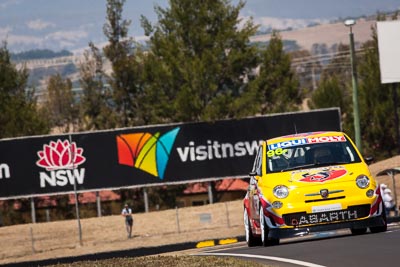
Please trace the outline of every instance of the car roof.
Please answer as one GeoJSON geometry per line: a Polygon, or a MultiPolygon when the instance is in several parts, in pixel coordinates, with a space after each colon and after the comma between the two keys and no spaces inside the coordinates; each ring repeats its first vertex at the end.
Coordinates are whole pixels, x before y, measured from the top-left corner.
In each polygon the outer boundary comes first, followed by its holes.
{"type": "Polygon", "coordinates": [[[346,135],[342,132],[336,131],[319,131],[317,132],[296,133],[296,134],[282,136],[276,137],[266,140],[267,144],[271,144],[278,143],[290,140],[296,140],[305,138],[309,138],[322,137],[327,136],[325,137],[334,136],[342,136],[346,135]]]}

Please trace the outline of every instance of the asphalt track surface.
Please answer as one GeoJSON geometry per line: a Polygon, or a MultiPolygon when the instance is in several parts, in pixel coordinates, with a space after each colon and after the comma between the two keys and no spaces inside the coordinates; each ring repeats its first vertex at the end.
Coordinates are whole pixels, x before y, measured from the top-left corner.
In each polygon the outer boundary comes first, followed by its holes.
{"type": "Polygon", "coordinates": [[[192,255],[202,255],[231,256],[249,259],[274,266],[285,267],[293,267],[298,266],[315,267],[336,266],[357,267],[361,266],[365,267],[382,265],[387,266],[400,266],[400,261],[398,255],[400,251],[400,217],[390,218],[389,223],[388,231],[384,233],[372,234],[368,232],[367,234],[354,236],[347,230],[323,232],[308,236],[299,238],[282,240],[280,245],[271,247],[253,247],[249,248],[244,241],[244,236],[227,239],[213,240],[207,240],[200,242],[191,242],[155,247],[149,247],[100,253],[69,257],[36,261],[5,264],[0,266],[21,267],[55,265],[59,263],[70,263],[80,261],[90,261],[114,258],[127,257],[136,257],[154,255],[178,251],[191,250],[198,248],[198,252],[193,252],[192,255]]]}
{"type": "Polygon", "coordinates": [[[271,266],[288,267],[304,266],[307,267],[355,267],[400,266],[399,252],[400,252],[400,223],[391,223],[388,228],[387,232],[374,234],[370,233],[359,235],[351,235],[350,231],[346,229],[344,230],[318,233],[305,237],[293,239],[285,239],[279,246],[267,247],[249,247],[243,242],[229,248],[212,248],[196,255],[231,256],[249,259],[271,266]]]}

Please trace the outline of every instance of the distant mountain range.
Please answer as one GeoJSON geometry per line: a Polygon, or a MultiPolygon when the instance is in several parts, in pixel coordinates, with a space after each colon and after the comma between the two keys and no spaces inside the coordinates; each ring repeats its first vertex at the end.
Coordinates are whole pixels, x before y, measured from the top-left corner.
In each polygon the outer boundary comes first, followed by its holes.
{"type": "Polygon", "coordinates": [[[51,50],[47,49],[33,49],[35,50],[31,50],[17,53],[12,53],[11,51],[11,59],[16,62],[31,60],[40,59],[48,59],[60,57],[72,56],[73,54],[72,52],[65,50],[63,50],[59,52],[55,52],[51,50]]]}
{"type": "MultiPolygon", "coordinates": [[[[310,26],[294,30],[284,30],[279,32],[285,44],[285,49],[288,51],[298,50],[302,49],[311,51],[313,46],[317,44],[323,44],[329,49],[338,44],[343,43],[348,43],[349,39],[348,35],[349,29],[344,26],[343,22],[336,22],[310,26]]],[[[73,56],[72,52],[64,50],[57,52],[47,49],[35,49],[17,53],[11,53],[13,61],[26,61],[38,59],[50,59],[60,57],[73,56]]],[[[355,40],[356,44],[361,44],[371,39],[372,29],[376,23],[375,16],[371,16],[370,18],[359,18],[356,24],[352,29],[355,36],[355,40]]],[[[266,45],[271,36],[270,30],[265,33],[259,33],[251,38],[251,41],[255,43],[263,43],[266,45]]]]}
{"type": "MultiPolygon", "coordinates": [[[[15,52],[27,51],[34,49],[47,49],[55,51],[67,50],[75,53],[87,47],[90,40],[99,45],[107,41],[103,33],[103,26],[106,21],[106,1],[92,0],[0,0],[0,41],[6,41],[10,51],[15,52]]],[[[255,23],[260,25],[260,32],[265,34],[273,29],[282,30],[295,30],[305,28],[312,25],[325,24],[351,17],[357,17],[373,15],[379,12],[397,11],[400,7],[400,0],[278,0],[246,0],[246,3],[239,16],[244,20],[252,17],[255,23]]],[[[126,0],[124,7],[123,17],[132,21],[129,34],[139,41],[144,39],[143,30],[140,25],[140,16],[144,15],[151,21],[155,22],[157,18],[154,9],[154,4],[164,8],[168,7],[169,0],[155,0],[151,1],[135,0],[126,0]]],[[[236,5],[240,0],[231,0],[232,4],[236,5]]]]}

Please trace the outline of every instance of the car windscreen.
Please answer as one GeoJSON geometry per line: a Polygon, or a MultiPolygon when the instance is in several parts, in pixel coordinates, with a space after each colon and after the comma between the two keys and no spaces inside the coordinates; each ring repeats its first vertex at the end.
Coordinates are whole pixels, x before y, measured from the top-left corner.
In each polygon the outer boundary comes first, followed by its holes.
{"type": "Polygon", "coordinates": [[[267,172],[269,173],[280,172],[304,168],[320,166],[326,166],[340,164],[345,164],[361,162],[361,160],[353,146],[349,141],[344,138],[340,141],[336,142],[329,142],[307,143],[296,140],[273,144],[268,144],[267,155],[267,172]]]}

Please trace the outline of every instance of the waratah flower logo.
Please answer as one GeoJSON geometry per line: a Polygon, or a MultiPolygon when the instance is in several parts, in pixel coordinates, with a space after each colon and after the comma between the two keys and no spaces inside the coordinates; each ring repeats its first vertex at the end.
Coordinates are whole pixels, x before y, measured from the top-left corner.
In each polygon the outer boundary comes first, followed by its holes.
{"type": "Polygon", "coordinates": [[[61,169],[72,169],[85,162],[86,158],[82,156],[83,150],[82,148],[77,148],[76,143],[71,141],[71,143],[67,140],[62,141],[58,138],[57,142],[51,141],[49,145],[43,145],[43,151],[38,151],[39,160],[36,162],[37,166],[42,167],[49,171],[61,169]]]}

